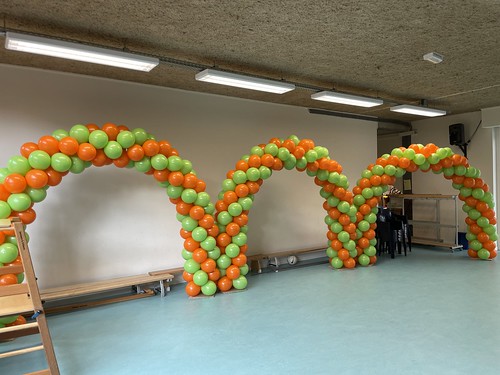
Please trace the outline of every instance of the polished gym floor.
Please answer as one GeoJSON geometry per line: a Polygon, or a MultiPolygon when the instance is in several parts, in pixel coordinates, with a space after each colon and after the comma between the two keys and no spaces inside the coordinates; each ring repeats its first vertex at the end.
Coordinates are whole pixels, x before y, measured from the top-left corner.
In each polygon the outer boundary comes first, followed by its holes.
{"type": "MultiPolygon", "coordinates": [[[[385,254],[374,267],[334,271],[326,263],[292,268],[250,276],[247,291],[192,299],[186,297],[182,285],[175,285],[165,299],[158,296],[51,316],[48,320],[61,373],[70,375],[127,374],[352,374],[500,374],[500,262],[471,260],[463,250],[453,253],[445,249],[414,247],[407,257],[398,254],[394,260],[385,254]]],[[[8,375],[41,369],[45,365],[42,352],[0,360],[0,374],[8,375]]],[[[9,347],[26,345],[31,337],[0,344],[0,352],[9,347]]]]}

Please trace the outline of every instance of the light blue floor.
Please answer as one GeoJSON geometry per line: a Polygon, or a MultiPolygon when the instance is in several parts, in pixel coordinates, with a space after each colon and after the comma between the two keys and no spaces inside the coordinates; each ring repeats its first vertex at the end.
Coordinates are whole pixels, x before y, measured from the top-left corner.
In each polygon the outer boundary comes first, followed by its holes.
{"type": "MultiPolygon", "coordinates": [[[[49,317],[49,324],[62,374],[290,374],[500,374],[500,271],[498,260],[491,262],[475,261],[468,258],[465,251],[456,253],[428,248],[415,249],[408,256],[384,257],[373,267],[334,271],[325,264],[251,276],[247,291],[230,294],[219,294],[213,298],[188,299],[181,286],[175,286],[166,298],[156,297],[116,304],[49,317]]],[[[39,369],[44,365],[43,354],[38,353],[0,361],[0,374],[7,375],[39,369]]]]}

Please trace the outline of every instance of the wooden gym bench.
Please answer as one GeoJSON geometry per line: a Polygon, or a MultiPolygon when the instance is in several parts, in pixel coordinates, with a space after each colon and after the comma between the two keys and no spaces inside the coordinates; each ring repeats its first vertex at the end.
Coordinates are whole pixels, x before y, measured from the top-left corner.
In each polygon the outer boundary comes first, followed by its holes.
{"type": "Polygon", "coordinates": [[[89,295],[106,292],[128,287],[134,287],[136,294],[128,296],[108,298],[102,300],[79,303],[63,306],[54,307],[44,309],[48,313],[67,311],[79,308],[89,307],[151,296],[155,294],[151,289],[143,289],[142,286],[158,282],[161,296],[164,297],[170,289],[169,283],[173,280],[174,276],[166,271],[164,272],[151,272],[146,274],[87,283],[78,284],[42,290],[40,294],[42,301],[47,302],[89,295]]]}

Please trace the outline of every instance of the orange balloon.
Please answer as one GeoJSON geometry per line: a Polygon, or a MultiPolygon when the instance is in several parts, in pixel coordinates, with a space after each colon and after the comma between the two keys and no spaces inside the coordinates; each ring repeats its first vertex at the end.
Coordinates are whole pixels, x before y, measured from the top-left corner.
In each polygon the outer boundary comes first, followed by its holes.
{"type": "Polygon", "coordinates": [[[294,151],[296,146],[295,147],[295,143],[290,139],[286,139],[282,144],[282,146],[286,148],[293,154],[294,151]]]}
{"type": "Polygon", "coordinates": [[[216,269],[216,263],[214,259],[208,258],[201,262],[201,268],[204,272],[209,273],[214,272],[216,269]]]}
{"type": "Polygon", "coordinates": [[[278,157],[274,158],[274,162],[272,168],[272,169],[277,171],[282,170],[284,166],[282,161],[278,157]]]}
{"type": "Polygon", "coordinates": [[[4,186],[7,191],[11,193],[19,193],[23,192],[26,188],[27,184],[27,182],[24,176],[20,174],[16,173],[12,173],[12,174],[7,175],[4,180],[4,186]]]}
{"type": "Polygon", "coordinates": [[[182,185],[184,182],[184,176],[181,171],[170,172],[168,179],[169,183],[174,186],[182,186],[182,185]]]}
{"type": "Polygon", "coordinates": [[[15,326],[22,325],[27,323],[26,319],[21,315],[19,315],[14,322],[5,325],[10,327],[12,326],[15,326]]]}
{"type": "Polygon", "coordinates": [[[338,217],[338,222],[343,226],[345,226],[351,223],[351,221],[349,215],[345,214],[341,214],[339,218],[338,217]]]}
{"type": "Polygon", "coordinates": [[[193,204],[186,203],[182,201],[180,201],[180,202],[176,204],[176,210],[179,214],[183,215],[187,215],[189,214],[191,209],[193,206],[193,204]]]}
{"type": "Polygon", "coordinates": [[[206,183],[202,180],[198,179],[198,180],[194,189],[197,193],[204,192],[206,189],[206,183]]]}
{"type": "Polygon", "coordinates": [[[223,200],[225,204],[229,206],[230,204],[238,201],[238,197],[236,193],[233,191],[226,191],[223,196],[223,200]]]}
{"type": "Polygon", "coordinates": [[[33,188],[37,189],[42,188],[47,185],[48,181],[48,177],[45,171],[40,170],[36,169],[32,169],[26,173],[25,177],[27,185],[33,188]]]}
{"type": "Polygon", "coordinates": [[[13,285],[17,284],[17,276],[14,274],[2,274],[4,275],[0,275],[0,286],[13,285]]]}
{"type": "Polygon", "coordinates": [[[159,148],[159,153],[160,153],[168,157],[169,156],[171,156],[172,147],[169,142],[165,140],[162,140],[158,142],[159,148]]]}
{"type": "Polygon", "coordinates": [[[337,255],[339,259],[341,259],[343,261],[347,260],[350,257],[349,252],[349,251],[343,248],[339,250],[337,255]]]}
{"type": "Polygon", "coordinates": [[[200,220],[204,217],[205,213],[205,211],[203,207],[196,205],[192,207],[191,207],[189,211],[189,216],[195,220],[200,220]]]}
{"type": "Polygon", "coordinates": [[[261,165],[261,157],[257,155],[253,154],[254,155],[250,155],[248,162],[248,166],[251,167],[259,168],[261,165]]]}
{"type": "Polygon", "coordinates": [[[336,239],[331,241],[331,248],[337,251],[341,250],[343,246],[342,242],[336,239]]]}
{"type": "Polygon", "coordinates": [[[198,180],[197,176],[192,173],[187,173],[189,174],[184,175],[184,180],[182,186],[185,188],[189,188],[193,189],[196,187],[198,180]]]}
{"type": "Polygon", "coordinates": [[[226,276],[223,276],[218,280],[217,285],[220,291],[225,292],[229,291],[232,287],[232,280],[226,276]]]}
{"type": "Polygon", "coordinates": [[[293,155],[295,156],[297,160],[302,159],[300,158],[304,157],[306,151],[305,150],[302,146],[298,145],[297,147],[296,145],[294,152],[293,150],[293,155]]]}
{"type": "Polygon", "coordinates": [[[113,158],[113,163],[116,167],[120,168],[124,168],[125,167],[129,164],[130,160],[126,152],[122,152],[122,153],[118,158],[114,159],[113,158]]]}
{"type": "Polygon", "coordinates": [[[232,264],[238,267],[240,267],[244,266],[247,262],[247,258],[245,254],[240,253],[238,256],[232,259],[232,264]]]}
{"type": "Polygon", "coordinates": [[[270,154],[266,154],[262,155],[260,159],[261,159],[261,164],[264,166],[271,168],[274,164],[274,157],[270,154]]]}
{"type": "Polygon", "coordinates": [[[233,280],[237,279],[240,275],[240,271],[239,267],[233,264],[226,269],[226,275],[229,279],[233,280]]]}
{"type": "Polygon", "coordinates": [[[83,143],[79,145],[79,150],[78,148],[77,156],[84,161],[91,161],[96,157],[97,151],[95,147],[92,144],[88,143],[83,143]]]}
{"type": "Polygon", "coordinates": [[[17,216],[21,219],[22,223],[26,225],[30,224],[34,222],[36,218],[36,213],[32,208],[28,208],[27,210],[20,212],[17,213],[17,216]]]}
{"type": "Polygon", "coordinates": [[[368,204],[364,203],[366,204],[362,204],[359,208],[359,212],[364,215],[369,215],[367,214],[371,213],[371,208],[368,204]]]}
{"type": "Polygon", "coordinates": [[[245,184],[238,184],[235,189],[235,192],[238,197],[244,197],[248,196],[249,192],[249,189],[247,185],[245,184]]]}
{"type": "Polygon", "coordinates": [[[45,170],[45,172],[48,176],[48,180],[47,185],[51,186],[55,186],[59,184],[62,180],[63,175],[60,173],[54,170],[50,167],[45,170]]]}
{"type": "Polygon", "coordinates": [[[120,131],[120,129],[115,124],[111,123],[107,123],[102,126],[102,130],[108,135],[108,139],[111,141],[115,141],[120,131]]]}
{"type": "Polygon", "coordinates": [[[257,194],[260,189],[260,185],[258,183],[250,181],[246,182],[246,186],[247,185],[249,189],[249,193],[252,194],[257,194]]]}
{"type": "Polygon", "coordinates": [[[191,237],[191,232],[186,230],[182,228],[180,230],[180,235],[183,239],[187,239],[187,238],[191,237]]]}
{"type": "Polygon", "coordinates": [[[127,149],[127,154],[129,158],[133,161],[139,161],[143,159],[145,155],[144,149],[140,146],[140,145],[136,144],[127,149]]]}
{"type": "Polygon", "coordinates": [[[96,124],[90,123],[91,124],[87,124],[86,126],[90,132],[95,131],[93,130],[98,130],[99,128],[96,124]]]}
{"type": "Polygon", "coordinates": [[[99,149],[97,150],[96,151],[96,155],[92,161],[92,164],[97,167],[101,167],[108,164],[108,163],[112,163],[112,160],[107,157],[103,149],[99,149]]]}
{"type": "Polygon", "coordinates": [[[196,284],[192,281],[188,282],[185,288],[186,292],[188,295],[189,296],[194,297],[198,295],[201,291],[201,287],[196,284]]]}
{"type": "Polygon", "coordinates": [[[193,281],[193,275],[195,275],[184,270],[183,273],[183,279],[187,282],[193,281]]]}
{"type": "Polygon", "coordinates": [[[74,138],[69,136],[64,138],[59,142],[59,150],[63,153],[70,156],[77,154],[77,153],[79,149],[79,145],[78,141],[74,138]]]}
{"type": "Polygon", "coordinates": [[[37,144],[32,142],[26,142],[28,143],[24,143],[20,148],[20,152],[23,157],[28,158],[31,153],[39,149],[37,144]]]}
{"type": "Polygon", "coordinates": [[[60,151],[59,148],[59,142],[56,138],[46,135],[48,136],[43,136],[39,139],[38,144],[39,149],[46,152],[51,156],[60,151]]]}
{"type": "Polygon", "coordinates": [[[343,261],[346,268],[351,269],[355,267],[356,263],[356,261],[351,257],[349,257],[349,258],[343,261]]]}
{"type": "Polygon", "coordinates": [[[248,222],[248,215],[243,213],[233,218],[234,223],[235,223],[241,227],[247,224],[248,222]]]}
{"type": "Polygon", "coordinates": [[[470,249],[468,249],[468,253],[469,257],[474,258],[478,258],[478,256],[477,251],[470,249]]]}
{"type": "Polygon", "coordinates": [[[214,225],[209,229],[207,231],[209,236],[216,237],[219,235],[219,229],[218,225],[214,225]]]}
{"type": "Polygon", "coordinates": [[[184,240],[184,248],[189,251],[192,252],[199,248],[200,244],[191,237],[188,238],[184,240]]]}
{"type": "Polygon", "coordinates": [[[206,260],[207,260],[208,256],[207,251],[201,248],[197,248],[199,249],[194,250],[192,254],[192,259],[201,264],[203,262],[206,260]]]}
{"type": "Polygon", "coordinates": [[[239,160],[236,164],[235,169],[237,170],[241,170],[245,172],[248,170],[249,166],[247,162],[243,160],[239,160]]]}
{"type": "Polygon", "coordinates": [[[230,244],[232,240],[230,236],[226,233],[220,233],[217,237],[217,245],[225,247],[230,244]]]}
{"type": "Polygon", "coordinates": [[[230,223],[226,225],[226,233],[230,236],[232,237],[236,235],[240,232],[240,226],[237,224],[233,222],[230,223]]]}
{"type": "Polygon", "coordinates": [[[218,281],[221,275],[220,276],[220,271],[217,269],[216,268],[213,272],[209,272],[208,274],[209,280],[216,282],[218,281]]]}
{"type": "Polygon", "coordinates": [[[212,215],[207,214],[203,214],[205,215],[198,221],[199,226],[203,227],[203,228],[208,230],[209,229],[213,226],[215,221],[212,215]]]}
{"type": "Polygon", "coordinates": [[[160,151],[160,146],[158,142],[154,140],[150,139],[144,142],[142,146],[145,156],[151,157],[157,155],[160,151]]]}

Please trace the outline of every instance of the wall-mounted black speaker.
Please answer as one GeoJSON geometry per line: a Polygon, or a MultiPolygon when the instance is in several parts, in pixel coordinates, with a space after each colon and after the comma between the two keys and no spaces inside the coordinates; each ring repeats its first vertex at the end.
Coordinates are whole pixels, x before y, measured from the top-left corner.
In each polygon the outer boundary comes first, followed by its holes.
{"type": "Polygon", "coordinates": [[[450,145],[464,145],[465,143],[464,126],[465,125],[461,123],[457,123],[449,126],[449,139],[450,145]]]}

